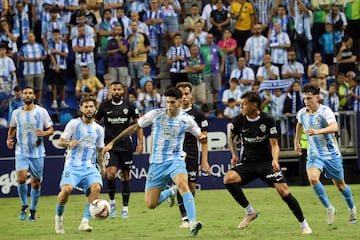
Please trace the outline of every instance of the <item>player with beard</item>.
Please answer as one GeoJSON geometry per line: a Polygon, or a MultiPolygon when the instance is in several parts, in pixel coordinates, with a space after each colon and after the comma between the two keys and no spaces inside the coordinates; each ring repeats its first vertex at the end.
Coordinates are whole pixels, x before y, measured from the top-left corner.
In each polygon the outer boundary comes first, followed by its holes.
{"type": "Polygon", "coordinates": [[[271,186],[273,186],[295,216],[300,224],[301,229],[303,234],[311,234],[312,231],[304,217],[302,210],[298,202],[289,191],[286,180],[282,172],[278,161],[280,149],[278,143],[278,135],[274,119],[270,116],[260,110],[262,100],[258,93],[249,91],[242,95],[241,100],[242,113],[232,120],[232,127],[229,136],[229,145],[232,155],[231,164],[235,166],[227,172],[224,177],[224,183],[226,187],[235,200],[244,208],[246,215],[244,219],[239,224],[238,228],[242,229],[247,227],[251,221],[257,217],[257,213],[248,201],[240,187],[258,178],[259,178],[271,186]],[[236,151],[236,144],[238,138],[243,143],[243,150],[240,162],[236,151]]]}
{"type": "Polygon", "coordinates": [[[19,217],[20,220],[25,220],[27,215],[28,201],[27,197],[28,189],[26,182],[29,170],[31,177],[31,189],[30,194],[31,200],[29,222],[35,221],[35,216],[38,200],[40,196],[41,184],[41,180],[43,176],[45,149],[43,141],[43,137],[52,135],[54,131],[53,123],[48,113],[45,109],[34,103],[36,96],[33,88],[29,87],[25,87],[22,91],[22,97],[24,101],[24,106],[13,111],[7,138],[7,146],[9,149],[13,149],[15,144],[15,135],[16,135],[15,158],[15,165],[17,177],[17,190],[22,206],[19,217]]]}
{"type": "MultiPolygon", "coordinates": [[[[122,218],[128,218],[128,206],[130,194],[130,170],[132,167],[133,162],[132,157],[132,141],[130,136],[120,140],[114,146],[114,148],[105,155],[105,159],[107,162],[107,169],[108,192],[110,199],[110,207],[111,205],[110,218],[116,218],[116,207],[115,194],[116,186],[115,182],[118,169],[121,169],[120,174],[120,178],[122,185],[122,200],[123,198],[122,218]]],[[[107,144],[121,132],[128,127],[132,121],[136,123],[139,117],[139,113],[135,106],[123,97],[125,90],[124,85],[118,81],[116,81],[111,83],[111,93],[112,99],[102,103],[95,115],[95,119],[98,121],[104,120],[105,132],[105,143],[107,144]]],[[[138,142],[136,149],[136,154],[141,154],[143,150],[143,129],[137,130],[138,142]]]]}
{"type": "Polygon", "coordinates": [[[55,224],[55,232],[59,234],[64,234],[63,217],[64,209],[71,193],[76,187],[82,188],[88,198],[80,225],[78,231],[91,232],[93,228],[89,226],[90,212],[90,204],[95,200],[99,198],[100,193],[103,183],[102,178],[105,174],[105,163],[102,157],[101,151],[104,146],[104,131],[103,127],[96,123],[93,118],[96,110],[96,99],[88,96],[81,99],[80,106],[81,117],[71,120],[65,127],[64,131],[61,135],[59,141],[59,146],[63,147],[67,147],[67,152],[64,167],[60,184],[61,191],[58,195],[56,207],[55,224]],[[96,166],[96,159],[99,163],[100,173],[96,166]]]}
{"type": "MultiPolygon", "coordinates": [[[[199,150],[197,140],[194,136],[189,133],[186,133],[184,142],[183,149],[186,154],[185,163],[186,161],[186,168],[188,172],[188,182],[189,188],[194,197],[195,193],[195,187],[199,169],[199,150]]],[[[192,101],[192,84],[188,82],[181,82],[177,84],[177,87],[182,93],[181,109],[191,116],[195,121],[201,129],[202,134],[207,134],[208,122],[206,118],[202,112],[198,109],[193,106],[192,101]]],[[[188,228],[189,224],[188,217],[184,206],[183,199],[180,193],[178,191],[177,196],[178,204],[182,219],[182,223],[179,228],[188,228]]],[[[210,167],[208,161],[208,144],[201,144],[201,150],[202,154],[201,163],[201,169],[206,173],[210,174],[210,167]]],[[[170,205],[174,203],[170,197],[168,200],[170,205]]]]}

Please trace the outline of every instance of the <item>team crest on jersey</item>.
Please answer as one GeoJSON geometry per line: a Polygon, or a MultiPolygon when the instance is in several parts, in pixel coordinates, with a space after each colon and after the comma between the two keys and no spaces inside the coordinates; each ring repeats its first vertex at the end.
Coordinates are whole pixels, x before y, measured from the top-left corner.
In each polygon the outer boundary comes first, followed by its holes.
{"type": "Polygon", "coordinates": [[[126,116],[127,115],[129,111],[126,107],[125,109],[124,107],[123,112],[126,116]]]}
{"type": "Polygon", "coordinates": [[[266,130],[266,125],[262,124],[259,126],[259,129],[263,132],[267,131],[266,130]]]}

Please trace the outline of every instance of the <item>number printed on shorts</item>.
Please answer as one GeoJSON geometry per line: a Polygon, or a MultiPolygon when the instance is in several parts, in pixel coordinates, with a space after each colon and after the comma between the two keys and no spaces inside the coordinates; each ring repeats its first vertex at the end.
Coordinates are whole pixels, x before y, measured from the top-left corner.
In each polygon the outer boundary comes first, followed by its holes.
{"type": "Polygon", "coordinates": [[[70,176],[70,172],[68,171],[67,170],[64,174],[64,177],[67,178],[70,176]]]}

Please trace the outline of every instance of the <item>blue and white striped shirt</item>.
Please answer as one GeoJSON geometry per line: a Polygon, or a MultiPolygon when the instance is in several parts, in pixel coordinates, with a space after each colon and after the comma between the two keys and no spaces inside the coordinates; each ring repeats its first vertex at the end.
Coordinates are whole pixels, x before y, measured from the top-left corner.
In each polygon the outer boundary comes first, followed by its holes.
{"type": "MultiPolygon", "coordinates": [[[[236,68],[231,72],[230,79],[235,78],[239,80],[255,80],[255,75],[252,69],[248,67],[244,67],[243,69],[236,68]]],[[[236,88],[240,91],[241,94],[247,91],[251,90],[251,85],[247,85],[241,84],[236,88]]]]}
{"type": "MultiPolygon", "coordinates": [[[[94,63],[94,52],[93,51],[86,53],[76,52],[75,55],[75,64],[83,66],[89,64],[94,63]]],[[[72,40],[72,47],[78,46],[81,47],[88,47],[90,46],[95,47],[95,43],[93,38],[86,37],[80,38],[79,37],[72,40]]]]}
{"type": "Polygon", "coordinates": [[[43,37],[45,33],[46,35],[46,39],[48,44],[52,43],[53,41],[52,32],[54,29],[58,29],[60,32],[61,37],[64,37],[64,35],[69,34],[68,29],[64,23],[60,20],[56,20],[55,22],[51,21],[50,21],[45,24],[44,25],[42,29],[42,35],[43,37]]]}
{"type": "Polygon", "coordinates": [[[104,128],[95,122],[90,123],[92,124],[86,124],[81,118],[77,118],[71,120],[65,127],[64,131],[61,135],[61,137],[68,141],[75,140],[79,141],[80,144],[67,150],[65,161],[65,167],[68,166],[78,168],[90,168],[95,166],[96,160],[96,156],[97,148],[104,148],[104,128]]]}
{"type": "Polygon", "coordinates": [[[47,111],[43,108],[37,105],[36,104],[32,111],[25,111],[21,108],[16,109],[12,114],[10,122],[10,127],[16,127],[16,135],[17,141],[15,151],[15,155],[20,155],[31,158],[37,158],[45,156],[45,148],[42,140],[38,146],[37,141],[41,138],[36,135],[36,129],[45,130],[53,126],[53,123],[47,111]]]}
{"type": "Polygon", "coordinates": [[[247,39],[247,40],[244,47],[244,51],[249,52],[249,64],[252,64],[257,66],[261,66],[263,63],[263,58],[265,54],[266,48],[267,50],[267,38],[266,38],[263,36],[258,37],[252,36],[251,37],[247,39]]]}
{"type": "MultiPolygon", "coordinates": [[[[58,43],[56,43],[54,42],[48,46],[49,52],[54,49],[59,51],[63,53],[69,53],[69,50],[67,44],[61,41],[58,43]]],[[[60,69],[66,70],[67,69],[66,58],[58,54],[54,54],[55,59],[60,69]]],[[[52,69],[54,69],[54,66],[51,62],[50,67],[52,69]]]]}
{"type": "Polygon", "coordinates": [[[153,144],[150,157],[149,158],[149,163],[160,163],[168,161],[177,160],[184,160],[186,155],[183,149],[183,143],[185,136],[185,132],[189,132],[193,135],[197,137],[201,132],[200,128],[190,115],[189,115],[182,110],[179,110],[179,114],[175,117],[170,117],[166,114],[167,110],[165,109],[156,109],[149,112],[143,116],[138,119],[138,125],[143,128],[152,125],[151,133],[152,135],[152,142],[153,144]]]}
{"type": "Polygon", "coordinates": [[[270,45],[271,49],[271,62],[277,64],[287,64],[288,62],[288,49],[286,48],[279,47],[279,45],[291,44],[289,36],[286,32],[282,32],[280,33],[276,33],[274,37],[275,39],[276,37],[276,44],[278,44],[274,46],[270,45]]]}
{"type": "MultiPolygon", "coordinates": [[[[32,58],[40,58],[47,55],[44,48],[41,44],[37,43],[33,43],[35,44],[27,44],[22,46],[19,53],[21,57],[32,58]]],[[[33,62],[25,61],[24,64],[24,72],[23,70],[24,75],[33,74],[40,74],[44,72],[44,68],[43,63],[42,61],[33,62]]]]}
{"type": "Polygon", "coordinates": [[[267,24],[269,18],[271,13],[271,10],[275,7],[274,0],[254,0],[256,1],[252,1],[255,9],[256,14],[260,23],[264,25],[267,24]]]}
{"type": "Polygon", "coordinates": [[[185,66],[187,61],[191,56],[190,51],[188,47],[184,45],[179,46],[181,47],[171,46],[170,49],[168,51],[167,55],[168,59],[173,59],[178,55],[186,59],[184,60],[186,61],[178,61],[171,63],[170,72],[177,73],[181,73],[185,72],[185,66]]]}
{"type": "MultiPolygon", "coordinates": [[[[326,160],[334,159],[341,157],[341,153],[339,149],[337,141],[334,133],[327,133],[325,134],[311,135],[313,136],[306,135],[309,144],[307,154],[308,152],[308,159],[315,157],[319,159],[326,160]]],[[[302,108],[297,115],[297,120],[301,123],[303,127],[305,132],[310,129],[321,129],[327,127],[331,123],[336,122],[335,116],[332,110],[328,107],[324,105],[320,105],[319,109],[315,113],[311,114],[307,113],[306,108],[302,108]]]]}

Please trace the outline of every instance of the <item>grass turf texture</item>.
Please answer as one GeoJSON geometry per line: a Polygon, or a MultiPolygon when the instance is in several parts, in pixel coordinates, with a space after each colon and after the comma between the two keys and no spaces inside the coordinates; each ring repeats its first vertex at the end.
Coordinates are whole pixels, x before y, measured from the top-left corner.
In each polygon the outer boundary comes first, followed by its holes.
{"type": "MultiPolygon", "coordinates": [[[[313,231],[312,235],[302,235],[298,223],[286,205],[272,188],[244,189],[245,193],[254,207],[259,213],[259,217],[251,223],[247,229],[240,230],[236,227],[244,216],[244,211],[232,198],[226,190],[216,190],[198,191],[195,198],[198,218],[203,224],[203,228],[195,238],[200,239],[252,239],[256,240],[263,239],[314,239],[318,240],[341,239],[358,239],[360,234],[359,223],[355,225],[348,224],[348,209],[339,192],[332,185],[327,185],[326,189],[331,202],[335,206],[337,211],[335,224],[330,226],[326,225],[326,212],[314,194],[310,187],[290,187],[291,192],[298,200],[313,231]]],[[[44,196],[40,198],[37,214],[37,221],[33,223],[18,220],[18,213],[21,205],[18,198],[0,198],[1,213],[0,230],[0,239],[4,240],[11,239],[75,239],[103,240],[108,239],[152,239],[156,240],[169,239],[192,239],[188,229],[179,229],[181,221],[177,205],[170,209],[165,203],[153,210],[147,209],[144,202],[144,193],[132,193],[130,198],[129,219],[121,219],[121,194],[117,194],[117,219],[108,218],[104,220],[91,219],[90,224],[93,228],[93,232],[87,233],[77,231],[83,212],[86,199],[83,195],[71,195],[64,213],[64,221],[65,235],[57,235],[54,230],[54,221],[56,196],[44,196]]],[[[356,205],[360,203],[359,195],[360,185],[351,185],[356,205]]],[[[101,198],[108,199],[108,195],[102,194],[101,198]]]]}

